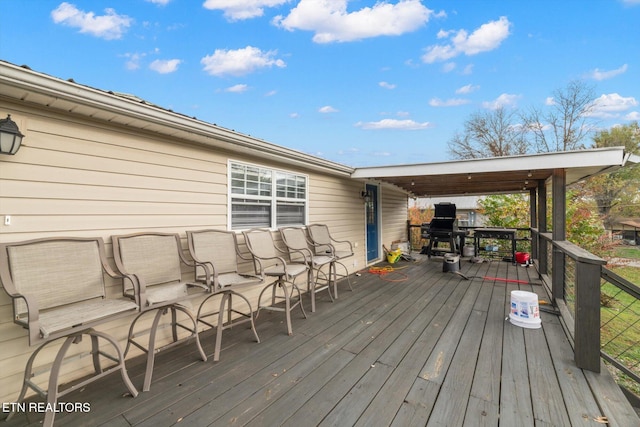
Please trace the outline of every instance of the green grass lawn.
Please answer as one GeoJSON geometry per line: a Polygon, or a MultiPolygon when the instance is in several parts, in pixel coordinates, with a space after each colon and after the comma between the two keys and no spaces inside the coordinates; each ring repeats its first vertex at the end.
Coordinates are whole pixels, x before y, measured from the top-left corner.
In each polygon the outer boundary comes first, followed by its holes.
{"type": "MultiPolygon", "coordinates": [[[[634,372],[640,376],[640,301],[610,283],[604,283],[601,288],[601,338],[604,351],[630,367],[635,367],[634,372]]],[[[640,267],[624,266],[610,266],[611,270],[640,287],[640,267]]],[[[618,383],[640,396],[640,385],[613,368],[612,373],[616,376],[618,383]]],[[[635,251],[627,251],[625,247],[624,254],[635,253],[640,255],[640,250],[635,247],[635,251]]],[[[630,258],[626,254],[624,258],[630,258]]]]}
{"type": "Polygon", "coordinates": [[[635,246],[619,245],[614,250],[614,257],[633,259],[640,260],[640,246],[635,246]]]}

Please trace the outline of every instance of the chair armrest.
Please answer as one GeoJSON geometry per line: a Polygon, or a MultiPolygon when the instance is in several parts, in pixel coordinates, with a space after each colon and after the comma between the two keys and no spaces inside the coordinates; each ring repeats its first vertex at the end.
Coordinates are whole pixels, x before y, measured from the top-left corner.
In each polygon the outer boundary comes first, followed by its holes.
{"type": "MultiPolygon", "coordinates": [[[[278,256],[272,257],[258,257],[254,255],[253,258],[254,258],[254,262],[259,264],[259,273],[257,270],[255,274],[259,274],[263,279],[264,280],[262,261],[275,260],[279,261],[280,264],[284,266],[286,272],[287,261],[282,257],[278,256]]],[[[278,262],[276,262],[277,266],[278,262]]]]}
{"type": "MultiPolygon", "coordinates": [[[[22,299],[27,307],[27,320],[28,326],[39,322],[39,309],[38,305],[37,300],[30,297],[29,295],[16,293],[10,295],[12,299],[22,299]]],[[[23,323],[17,315],[17,313],[14,313],[14,320],[18,323],[23,323]]]]}
{"type": "Polygon", "coordinates": [[[351,249],[352,249],[352,243],[350,241],[346,240],[338,240],[332,239],[333,242],[341,244],[348,244],[351,249]]]}
{"type": "Polygon", "coordinates": [[[236,249],[236,253],[239,258],[245,261],[251,261],[253,257],[253,256],[248,257],[243,255],[238,249],[237,247],[236,249]]]}
{"type": "Polygon", "coordinates": [[[135,302],[136,302],[142,311],[147,305],[146,291],[146,287],[144,281],[134,274],[125,274],[125,279],[132,282],[133,286],[135,302]]]}
{"type": "Polygon", "coordinates": [[[292,254],[300,254],[305,263],[309,263],[312,262],[313,256],[312,252],[307,248],[308,249],[291,249],[290,247],[289,252],[289,257],[292,263],[293,262],[300,262],[298,261],[294,261],[291,257],[292,254]]]}

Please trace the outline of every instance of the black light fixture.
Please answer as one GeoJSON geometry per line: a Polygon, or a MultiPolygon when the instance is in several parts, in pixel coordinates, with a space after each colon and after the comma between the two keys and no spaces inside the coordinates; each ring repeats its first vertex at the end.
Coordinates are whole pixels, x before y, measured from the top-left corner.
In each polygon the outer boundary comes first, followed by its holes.
{"type": "Polygon", "coordinates": [[[24,135],[20,133],[19,129],[16,123],[10,118],[10,114],[8,114],[6,119],[0,119],[0,153],[14,155],[18,150],[21,144],[22,139],[24,135]]]}
{"type": "Polygon", "coordinates": [[[372,197],[372,195],[370,192],[366,191],[361,191],[361,198],[366,202],[367,202],[371,201],[372,197]]]}

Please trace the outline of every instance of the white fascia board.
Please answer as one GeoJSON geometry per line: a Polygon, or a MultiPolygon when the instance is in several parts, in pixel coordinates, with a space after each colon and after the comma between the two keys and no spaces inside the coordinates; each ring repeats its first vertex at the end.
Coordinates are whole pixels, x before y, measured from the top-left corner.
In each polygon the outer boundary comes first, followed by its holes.
{"type": "Polygon", "coordinates": [[[481,173],[507,171],[519,171],[543,169],[594,167],[623,166],[625,159],[624,147],[579,150],[568,152],[557,152],[515,156],[452,161],[420,164],[356,168],[352,175],[353,178],[373,178],[409,176],[440,175],[449,175],[469,173],[481,173]]]}

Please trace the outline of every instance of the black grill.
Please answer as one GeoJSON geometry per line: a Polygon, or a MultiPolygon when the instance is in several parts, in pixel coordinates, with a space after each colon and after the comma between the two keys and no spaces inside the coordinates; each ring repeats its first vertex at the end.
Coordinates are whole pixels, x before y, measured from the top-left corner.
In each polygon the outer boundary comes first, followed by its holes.
{"type": "Polygon", "coordinates": [[[421,230],[422,237],[429,240],[429,244],[426,248],[426,254],[429,256],[442,253],[459,253],[459,246],[458,241],[459,237],[464,236],[465,232],[460,232],[458,228],[458,221],[456,217],[456,205],[448,202],[442,202],[434,206],[434,217],[430,223],[422,223],[421,230]],[[448,242],[448,248],[438,247],[438,242],[448,242]]]}

